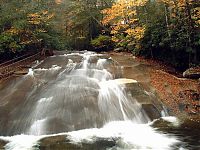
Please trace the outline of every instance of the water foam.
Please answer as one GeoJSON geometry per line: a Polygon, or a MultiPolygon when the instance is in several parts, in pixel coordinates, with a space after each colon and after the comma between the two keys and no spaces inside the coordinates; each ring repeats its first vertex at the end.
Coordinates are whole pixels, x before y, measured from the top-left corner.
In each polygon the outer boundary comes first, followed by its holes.
{"type": "Polygon", "coordinates": [[[142,111],[142,109],[141,104],[140,104],[132,97],[128,97],[124,89],[125,87],[124,83],[137,83],[137,81],[136,80],[132,80],[121,78],[123,79],[117,79],[113,80],[103,81],[99,83],[100,88],[99,93],[98,104],[101,112],[106,116],[108,116],[109,121],[116,119],[121,120],[123,117],[123,120],[131,120],[138,123],[142,123],[149,122],[150,120],[144,111],[142,111]],[[121,115],[122,117],[122,118],[120,117],[121,115]]]}
{"type": "Polygon", "coordinates": [[[32,147],[39,145],[38,144],[37,141],[41,138],[43,138],[38,136],[24,135],[15,135],[17,136],[7,137],[0,137],[2,139],[6,141],[8,141],[8,143],[3,147],[7,150],[33,150],[36,149],[32,147]]]}
{"type": "Polygon", "coordinates": [[[34,76],[34,73],[32,68],[30,68],[27,74],[27,76],[34,76]]]}
{"type": "Polygon", "coordinates": [[[164,117],[161,117],[162,119],[173,124],[173,126],[179,126],[180,124],[180,123],[179,119],[173,116],[168,116],[164,117]]]}
{"type": "Polygon", "coordinates": [[[39,103],[51,102],[53,98],[54,97],[50,97],[48,98],[41,98],[39,101],[39,103]]]}
{"type": "Polygon", "coordinates": [[[70,133],[67,134],[70,136],[70,140],[75,143],[87,142],[89,143],[94,142],[99,138],[104,138],[119,139],[121,140],[116,143],[118,143],[118,147],[124,149],[124,148],[133,149],[157,149],[155,150],[162,149],[171,149],[171,146],[175,144],[180,141],[176,138],[165,134],[162,134],[156,131],[151,127],[146,124],[134,124],[133,122],[129,121],[115,121],[107,124],[102,128],[98,129],[96,128],[70,132],[70,133]]]}
{"type": "MultiPolygon", "coordinates": [[[[170,149],[172,145],[173,145],[180,141],[175,137],[160,133],[156,131],[148,124],[140,124],[144,121],[140,119],[149,119],[142,116],[140,116],[141,111],[141,107],[136,101],[128,102],[130,101],[125,94],[123,90],[123,85],[127,83],[137,83],[137,80],[127,79],[119,79],[113,80],[112,74],[105,69],[104,70],[104,66],[106,59],[99,59],[96,66],[100,71],[93,69],[88,69],[89,64],[89,60],[91,56],[99,56],[93,52],[84,52],[84,54],[77,53],[73,54],[66,54],[66,56],[71,55],[79,55],[83,57],[82,68],[80,69],[75,69],[76,65],[73,61],[69,59],[67,67],[64,71],[68,72],[68,70],[71,72],[69,80],[66,80],[68,76],[64,77],[64,82],[55,85],[65,87],[67,85],[71,88],[75,85],[73,84],[80,81],[78,79],[86,79],[87,83],[99,84],[100,88],[99,91],[98,104],[101,110],[107,115],[113,114],[110,119],[106,120],[107,124],[106,124],[101,128],[97,128],[85,129],[66,133],[62,133],[74,143],[77,144],[84,142],[92,143],[101,138],[115,139],[117,143],[117,147],[123,149],[170,149]],[[124,121],[114,121],[113,117],[121,115],[122,114],[124,121]],[[88,71],[93,70],[94,74],[90,77],[83,72],[87,70],[88,71]],[[127,114],[135,114],[136,120],[129,120],[133,116],[129,117],[127,114]],[[125,109],[131,110],[130,113],[125,109]],[[79,76],[83,76],[86,78],[81,78],[79,76]],[[134,121],[140,123],[138,124],[134,123],[134,121]],[[101,78],[100,75],[104,75],[101,78]],[[115,111],[110,111],[112,109],[115,111]]],[[[6,144],[5,148],[9,150],[17,150],[30,149],[34,146],[37,145],[37,141],[44,137],[44,136],[41,134],[45,134],[46,125],[48,118],[42,118],[40,114],[43,114],[45,108],[49,108],[48,105],[50,105],[52,101],[53,97],[48,98],[40,98],[33,113],[32,117],[35,117],[33,123],[28,132],[30,134],[42,135],[42,136],[23,135],[19,135],[11,137],[5,137],[1,138],[11,142],[6,144]],[[42,105],[41,103],[46,103],[46,102],[50,103],[50,104],[46,105],[42,105]]],[[[60,69],[62,68],[54,64],[51,68],[47,69],[35,69],[38,70],[51,71],[60,69]]],[[[176,120],[168,117],[169,118],[163,118],[171,122],[176,122],[176,120]]],[[[30,68],[28,75],[33,76],[34,71],[30,68]]],[[[64,72],[60,72],[59,76],[62,76],[64,72]]],[[[49,135],[45,137],[53,136],[54,135],[49,135]]],[[[77,83],[76,88],[79,86],[77,83]]],[[[45,97],[45,95],[40,96],[45,97]]]]}
{"type": "Polygon", "coordinates": [[[100,139],[115,140],[116,144],[115,148],[124,150],[124,149],[128,150],[137,149],[147,149],[164,150],[162,149],[168,150],[172,149],[172,145],[173,146],[180,142],[178,138],[174,136],[165,134],[162,133],[157,131],[147,124],[136,124],[130,121],[114,121],[106,124],[101,128],[96,128],[86,129],[64,133],[49,135],[36,136],[28,135],[18,135],[11,137],[0,137],[2,139],[9,142],[5,146],[6,150],[27,150],[27,149],[31,150],[36,148],[33,148],[39,145],[39,140],[43,138],[48,137],[63,135],[66,135],[66,141],[70,140],[70,143],[77,144],[85,143],[92,144],[100,139]]]}
{"type": "Polygon", "coordinates": [[[39,120],[38,120],[34,122],[31,126],[29,130],[29,134],[34,135],[40,135],[44,134],[46,128],[45,127],[47,126],[45,126],[47,119],[47,118],[39,120]]]}
{"type": "Polygon", "coordinates": [[[52,65],[52,67],[48,69],[44,68],[40,68],[34,70],[38,71],[55,71],[61,69],[61,67],[57,65],[52,65]]]}
{"type": "Polygon", "coordinates": [[[97,68],[102,69],[104,69],[104,65],[107,61],[107,59],[98,59],[97,64],[97,68]]]}

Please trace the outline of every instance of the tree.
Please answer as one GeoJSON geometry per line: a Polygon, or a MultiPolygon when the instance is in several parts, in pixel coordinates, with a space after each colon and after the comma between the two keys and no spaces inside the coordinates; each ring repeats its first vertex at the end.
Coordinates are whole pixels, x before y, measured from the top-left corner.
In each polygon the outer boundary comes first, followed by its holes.
{"type": "Polygon", "coordinates": [[[112,35],[112,40],[117,43],[121,42],[119,46],[122,46],[126,48],[129,44],[134,45],[135,49],[139,49],[140,45],[139,43],[143,36],[145,29],[145,25],[140,22],[139,21],[138,13],[139,11],[139,7],[143,7],[146,3],[147,2],[146,0],[142,1],[136,0],[119,0],[113,4],[111,8],[104,9],[102,12],[104,15],[102,22],[105,26],[106,25],[110,26],[111,30],[110,34],[112,35]]]}
{"type": "Polygon", "coordinates": [[[6,55],[6,57],[14,55],[22,51],[26,52],[27,51],[37,51],[43,46],[54,49],[59,49],[60,44],[59,36],[60,36],[57,29],[53,23],[55,23],[55,12],[57,5],[54,0],[43,0],[31,1],[27,0],[23,1],[19,1],[13,0],[9,1],[1,1],[0,10],[1,11],[0,18],[1,16],[0,23],[0,40],[1,38],[0,47],[0,55],[6,55]],[[45,45],[41,45],[42,42],[45,45]]]}
{"type": "Polygon", "coordinates": [[[193,0],[150,0],[146,1],[134,0],[120,0],[113,3],[112,7],[103,10],[104,17],[102,21],[103,24],[110,27],[111,31],[110,33],[117,46],[122,46],[127,49],[132,50],[136,54],[142,55],[156,59],[166,61],[177,67],[181,69],[185,69],[188,65],[193,64],[197,64],[200,62],[199,58],[199,48],[200,30],[199,21],[200,15],[199,10],[200,2],[193,0]]]}
{"type": "Polygon", "coordinates": [[[69,39],[72,46],[73,47],[77,49],[82,49],[86,48],[90,45],[90,41],[96,37],[100,34],[102,29],[106,28],[101,24],[100,20],[102,19],[102,16],[100,12],[103,9],[110,6],[111,2],[111,0],[78,0],[80,1],[75,0],[71,0],[68,6],[66,18],[66,33],[69,39]]]}

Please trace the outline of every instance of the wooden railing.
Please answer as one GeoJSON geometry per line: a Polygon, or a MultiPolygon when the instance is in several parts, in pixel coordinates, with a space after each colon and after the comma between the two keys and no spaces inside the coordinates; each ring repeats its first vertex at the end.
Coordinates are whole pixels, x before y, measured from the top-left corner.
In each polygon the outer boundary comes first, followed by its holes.
{"type": "Polygon", "coordinates": [[[24,68],[29,67],[28,64],[29,64],[35,60],[40,58],[41,54],[40,52],[38,53],[37,53],[33,55],[17,61],[15,60],[17,59],[11,60],[8,62],[6,62],[0,65],[0,80],[4,78],[6,78],[14,74],[14,72],[18,71],[24,68]]]}

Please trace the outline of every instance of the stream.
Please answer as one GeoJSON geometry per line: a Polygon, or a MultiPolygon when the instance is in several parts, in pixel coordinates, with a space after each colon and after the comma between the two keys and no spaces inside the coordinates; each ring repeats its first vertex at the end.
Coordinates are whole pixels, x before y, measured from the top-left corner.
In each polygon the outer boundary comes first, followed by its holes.
{"type": "Polygon", "coordinates": [[[170,149],[178,149],[182,150],[189,149],[200,149],[200,124],[186,120],[180,120],[173,116],[169,116],[168,109],[164,106],[156,95],[155,90],[151,87],[148,73],[150,66],[136,61],[133,56],[117,54],[103,54],[87,51],[79,52],[60,52],[53,56],[49,57],[33,66],[26,75],[12,78],[0,84],[0,149],[11,150],[59,150],[63,149],[68,150],[121,150],[144,149],[153,149],[157,150],[170,149]]]}

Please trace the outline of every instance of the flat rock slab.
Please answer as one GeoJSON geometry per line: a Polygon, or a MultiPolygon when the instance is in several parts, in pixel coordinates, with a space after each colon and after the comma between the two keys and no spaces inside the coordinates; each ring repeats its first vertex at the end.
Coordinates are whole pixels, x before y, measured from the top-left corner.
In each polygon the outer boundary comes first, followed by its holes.
{"type": "Polygon", "coordinates": [[[137,81],[132,79],[121,78],[119,79],[115,79],[115,81],[119,84],[124,84],[133,83],[137,83],[137,81]]]}
{"type": "Polygon", "coordinates": [[[14,74],[14,75],[18,75],[16,76],[21,75],[26,75],[28,72],[28,70],[23,70],[19,71],[15,71],[14,74]]]}

